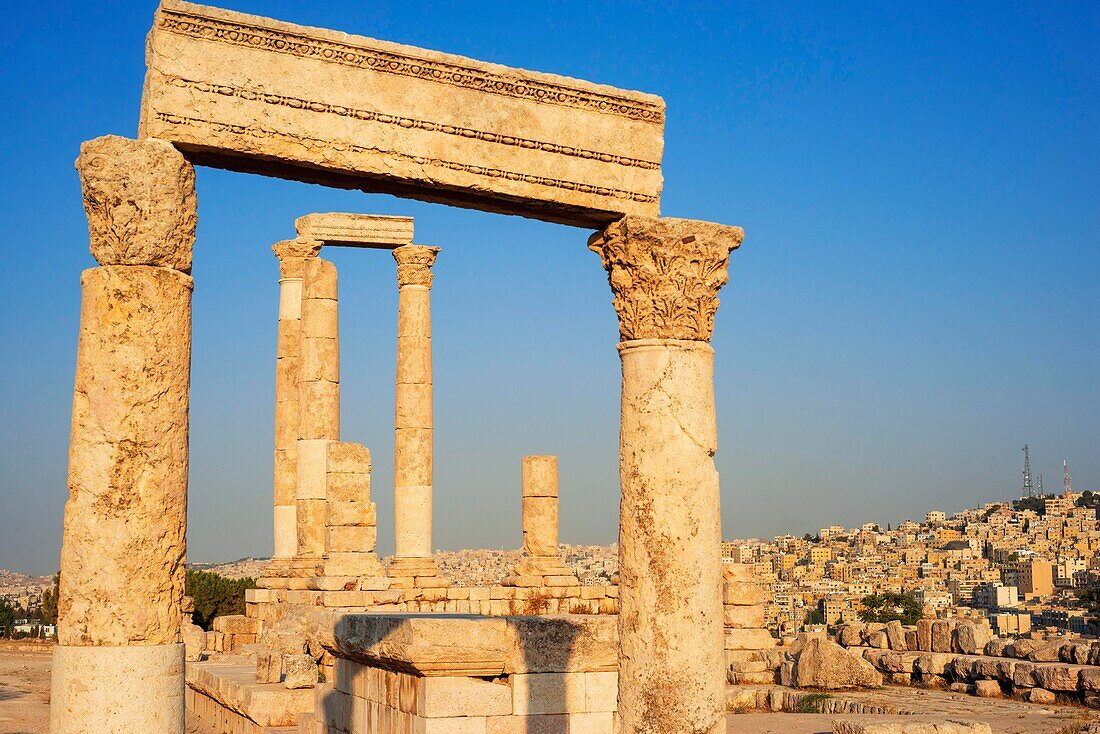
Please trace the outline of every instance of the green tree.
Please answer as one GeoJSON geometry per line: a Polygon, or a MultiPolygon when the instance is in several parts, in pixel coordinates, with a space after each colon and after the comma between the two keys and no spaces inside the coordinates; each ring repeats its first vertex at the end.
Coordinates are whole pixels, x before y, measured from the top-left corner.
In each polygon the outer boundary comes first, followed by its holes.
{"type": "Polygon", "coordinates": [[[907,625],[915,624],[922,616],[921,604],[911,595],[888,592],[881,594],[873,594],[864,598],[858,615],[861,620],[867,622],[879,622],[883,623],[898,620],[907,625]]]}
{"type": "Polygon", "coordinates": [[[185,593],[193,599],[195,608],[193,617],[195,624],[209,631],[214,617],[237,614],[243,614],[245,610],[244,590],[257,587],[253,578],[230,579],[215,573],[188,569],[185,578],[185,593]]]}
{"type": "Polygon", "coordinates": [[[56,624],[58,611],[59,586],[60,572],[53,576],[53,585],[52,589],[48,589],[43,593],[40,611],[42,621],[46,624],[56,624]]]}
{"type": "Polygon", "coordinates": [[[817,610],[811,610],[807,612],[804,623],[806,625],[821,625],[825,624],[824,612],[817,610]]]}
{"type": "Polygon", "coordinates": [[[5,599],[0,599],[0,636],[8,637],[12,637],[14,624],[17,617],[17,609],[5,599]]]}

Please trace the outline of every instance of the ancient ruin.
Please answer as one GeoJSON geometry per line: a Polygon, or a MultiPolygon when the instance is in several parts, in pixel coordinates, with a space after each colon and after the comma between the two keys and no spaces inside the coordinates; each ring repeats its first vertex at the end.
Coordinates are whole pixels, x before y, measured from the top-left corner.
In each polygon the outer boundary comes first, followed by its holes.
{"type": "Polygon", "coordinates": [[[661,734],[725,731],[727,647],[744,663],[772,665],[758,597],[747,578],[723,592],[712,349],[709,344],[730,254],[744,238],[741,228],[659,216],[664,103],[651,95],[173,0],[157,8],[149,41],[138,140],[106,136],[83,144],[78,163],[96,268],[85,271],[73,418],[51,729],[56,734],[114,731],[183,733],[185,707],[231,731],[392,732],[586,731],[661,734]],[[275,562],[242,617],[220,617],[207,636],[181,626],[187,489],[191,263],[197,213],[192,165],[206,165],[525,216],[598,230],[577,237],[598,255],[609,279],[619,323],[622,370],[620,577],[617,585],[583,588],[557,555],[557,460],[549,455],[523,458],[523,561],[505,586],[454,588],[432,559],[433,426],[430,291],[438,247],[414,244],[410,218],[311,213],[296,220],[296,237],[273,245],[280,272],[275,408],[273,523],[275,562]],[[375,554],[377,515],[372,497],[370,452],[341,436],[337,272],[323,250],[334,245],[393,250],[398,287],[394,497],[397,556],[385,570],[375,554]],[[183,660],[258,644],[264,649],[246,675],[199,663],[183,660]],[[427,617],[407,612],[458,612],[478,617],[427,617]]]}

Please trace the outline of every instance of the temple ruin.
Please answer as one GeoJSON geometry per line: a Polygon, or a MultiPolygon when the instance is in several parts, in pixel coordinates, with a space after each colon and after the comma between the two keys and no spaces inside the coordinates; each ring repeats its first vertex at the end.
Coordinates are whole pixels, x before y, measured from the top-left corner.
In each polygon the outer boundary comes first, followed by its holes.
{"type": "Polygon", "coordinates": [[[665,103],[653,95],[174,0],[161,2],[150,30],[138,139],[107,136],[84,142],[77,160],[95,267],[84,272],[62,559],[59,635],[52,688],[52,733],[131,732],[183,734],[186,709],[232,732],[606,732],[674,734],[725,732],[727,661],[739,660],[775,674],[774,641],[763,627],[763,593],[746,576],[723,578],[711,333],[731,253],[744,238],[740,227],[659,216],[665,103]],[[608,278],[619,323],[622,370],[620,576],[611,586],[583,586],[558,555],[558,469],[555,456],[522,456],[523,560],[500,587],[456,587],[441,573],[432,555],[433,441],[430,291],[439,247],[415,243],[411,218],[316,212],[296,219],[295,237],[273,244],[279,270],[273,484],[274,560],[261,588],[249,591],[246,616],[220,618],[206,635],[185,622],[183,594],[187,494],[192,255],[198,213],[193,165],[206,165],[580,226],[576,245],[594,250],[608,278]],[[323,253],[332,246],[391,250],[398,286],[394,488],[396,558],[384,568],[375,550],[377,522],[369,450],[341,436],[338,275],[323,253]],[[246,670],[200,657],[251,646],[263,649],[246,670]]]}

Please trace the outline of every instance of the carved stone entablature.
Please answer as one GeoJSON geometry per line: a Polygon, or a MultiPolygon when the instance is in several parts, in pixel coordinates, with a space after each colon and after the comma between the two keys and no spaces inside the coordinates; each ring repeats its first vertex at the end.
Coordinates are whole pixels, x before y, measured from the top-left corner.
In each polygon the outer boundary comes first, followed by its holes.
{"type": "Polygon", "coordinates": [[[623,341],[655,338],[709,341],[712,335],[714,318],[719,304],[717,292],[728,280],[729,253],[741,244],[744,235],[743,228],[687,219],[627,216],[592,236],[588,248],[600,255],[604,267],[608,272],[623,341]]]}
{"type": "Polygon", "coordinates": [[[101,265],[147,265],[167,267],[186,272],[190,272],[197,217],[194,169],[170,143],[153,139],[136,140],[115,136],[103,136],[83,143],[75,165],[81,180],[84,206],[88,220],[91,253],[101,265]]]}
{"type": "Polygon", "coordinates": [[[280,273],[282,278],[302,278],[306,260],[317,256],[322,248],[321,242],[314,240],[298,238],[276,242],[271,248],[280,261],[280,273]]]}
{"type": "Polygon", "coordinates": [[[430,268],[434,265],[437,255],[441,248],[432,246],[416,245],[407,245],[393,249],[393,256],[397,263],[397,279],[399,288],[410,285],[431,288],[433,278],[430,268]]]}

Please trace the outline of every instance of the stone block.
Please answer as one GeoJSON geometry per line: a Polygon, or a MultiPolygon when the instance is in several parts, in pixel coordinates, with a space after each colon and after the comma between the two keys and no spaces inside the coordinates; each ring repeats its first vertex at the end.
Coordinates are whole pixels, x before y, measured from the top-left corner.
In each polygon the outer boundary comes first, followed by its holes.
{"type": "Polygon", "coordinates": [[[464,677],[428,677],[416,679],[416,715],[427,718],[504,716],[512,714],[512,690],[509,685],[464,677]]]}
{"type": "Polygon", "coordinates": [[[337,501],[329,498],[327,502],[327,526],[377,526],[377,512],[375,503],[368,501],[337,501]]]}
{"type": "Polygon", "coordinates": [[[752,606],[766,604],[771,598],[771,593],[761,585],[753,582],[747,582],[727,581],[724,586],[723,593],[723,601],[725,605],[744,606],[752,606]]]}
{"type": "Polygon", "coordinates": [[[612,734],[614,716],[613,712],[586,712],[568,714],[568,734],[612,734]]]}
{"type": "Polygon", "coordinates": [[[1066,692],[1074,692],[1078,690],[1080,678],[1080,667],[1066,664],[1038,665],[1033,673],[1034,678],[1038,687],[1053,691],[1066,692]]]}
{"type": "MultiPolygon", "coordinates": [[[[330,441],[326,439],[299,439],[297,447],[297,499],[302,500],[307,499],[322,500],[326,499],[327,473],[327,452],[330,441]]],[[[324,521],[324,515],[320,520],[324,521]]]]}
{"type": "Polygon", "coordinates": [[[1002,696],[1002,692],[999,682],[995,680],[978,680],[975,684],[975,695],[982,698],[998,698],[1002,696]]]}
{"type": "Polygon", "coordinates": [[[770,631],[762,629],[725,629],[725,650],[754,650],[775,648],[776,640],[771,636],[770,631]]]}
{"type": "MultiPolygon", "coordinates": [[[[368,588],[362,585],[369,579],[378,579],[384,576],[382,565],[374,552],[334,552],[330,551],[324,561],[324,574],[331,576],[353,576],[360,577],[360,588],[368,588]]],[[[385,583],[389,583],[388,578],[385,583]]]]}
{"type": "Polygon", "coordinates": [[[326,548],[329,554],[354,552],[369,553],[375,549],[377,537],[376,526],[337,526],[327,528],[327,537],[326,548]]]}
{"type": "Polygon", "coordinates": [[[258,654],[256,660],[256,682],[261,684],[276,683],[281,682],[282,676],[282,655],[278,653],[270,652],[258,654]]]}
{"type": "Polygon", "coordinates": [[[217,617],[213,621],[213,630],[225,634],[257,634],[259,630],[259,624],[257,620],[247,618],[243,615],[226,615],[217,617]]]}
{"type": "Polygon", "coordinates": [[[736,606],[724,605],[723,610],[723,619],[725,627],[736,629],[750,629],[763,628],[766,622],[764,606],[736,606]]]}
{"type": "Polygon", "coordinates": [[[200,163],[249,172],[277,171],[281,177],[406,196],[592,228],[618,219],[625,214],[658,215],[665,103],[658,97],[559,76],[500,66],[452,55],[171,0],[160,5],[147,44],[147,70],[141,112],[140,136],[168,141],[200,163]]]}
{"type": "Polygon", "coordinates": [[[617,704],[617,692],[618,676],[617,672],[589,672],[585,674],[585,712],[612,712],[616,710],[617,704]]]}
{"type": "Polygon", "coordinates": [[[284,673],[283,686],[288,689],[302,689],[314,687],[318,681],[318,670],[313,657],[307,654],[289,654],[283,656],[283,662],[282,666],[284,673]]]}
{"type": "Polygon", "coordinates": [[[369,474],[371,470],[371,458],[369,450],[365,446],[356,443],[340,441],[332,441],[328,447],[327,472],[332,473],[369,474]]]}
{"type": "Polygon", "coordinates": [[[296,234],[302,239],[319,241],[331,245],[389,248],[413,243],[414,221],[412,217],[345,213],[312,213],[295,219],[296,234]]]}
{"type": "Polygon", "coordinates": [[[530,674],[515,674],[510,677],[512,700],[512,711],[515,715],[524,716],[535,714],[561,714],[585,711],[586,701],[585,685],[586,673],[532,673],[530,674]]]}

